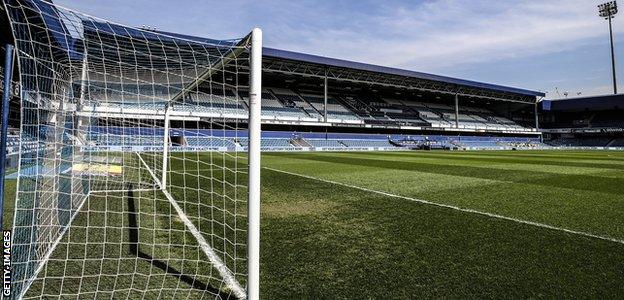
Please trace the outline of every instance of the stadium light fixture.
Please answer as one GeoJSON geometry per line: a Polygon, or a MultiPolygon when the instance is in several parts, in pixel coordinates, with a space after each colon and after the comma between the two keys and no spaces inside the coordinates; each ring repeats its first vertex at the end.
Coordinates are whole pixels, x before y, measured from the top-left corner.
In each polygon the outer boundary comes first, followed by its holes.
{"type": "Polygon", "coordinates": [[[610,39],[611,49],[612,73],[614,94],[617,94],[617,84],[615,66],[615,61],[614,46],[612,26],[612,20],[618,12],[617,1],[611,1],[598,5],[599,12],[599,16],[608,20],[609,26],[610,39]]]}

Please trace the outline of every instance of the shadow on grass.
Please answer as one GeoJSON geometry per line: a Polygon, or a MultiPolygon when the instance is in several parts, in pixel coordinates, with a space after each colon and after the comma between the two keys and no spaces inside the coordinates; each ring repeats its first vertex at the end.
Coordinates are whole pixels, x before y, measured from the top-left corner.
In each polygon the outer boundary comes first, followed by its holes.
{"type": "Polygon", "coordinates": [[[216,296],[216,299],[226,299],[237,300],[236,296],[223,292],[218,289],[213,287],[190,276],[182,273],[178,270],[170,266],[164,261],[154,259],[153,257],[148,254],[141,251],[139,247],[139,234],[137,220],[137,214],[133,189],[133,186],[129,186],[127,199],[128,211],[129,233],[129,252],[137,257],[148,261],[155,267],[164,271],[168,275],[173,276],[197,290],[206,291],[216,296]]]}

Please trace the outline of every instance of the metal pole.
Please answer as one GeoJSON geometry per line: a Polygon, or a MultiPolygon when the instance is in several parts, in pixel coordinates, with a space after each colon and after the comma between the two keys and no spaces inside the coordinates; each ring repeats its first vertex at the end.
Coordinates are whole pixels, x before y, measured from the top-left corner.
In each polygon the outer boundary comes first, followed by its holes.
{"type": "Polygon", "coordinates": [[[2,102],[2,111],[0,147],[0,174],[1,178],[0,183],[0,226],[3,226],[5,183],[6,159],[8,126],[9,116],[9,106],[11,95],[11,88],[13,61],[14,49],[13,45],[7,44],[5,47],[6,53],[5,53],[4,76],[2,102]]]}
{"type": "Polygon", "coordinates": [[[535,105],[534,109],[535,115],[535,125],[536,131],[539,131],[539,119],[538,110],[538,106],[540,102],[536,102],[535,105]]]}
{"type": "Polygon", "coordinates": [[[327,123],[328,121],[327,111],[328,95],[328,80],[327,73],[324,78],[324,118],[324,122],[327,123]]]}
{"type": "MultiPolygon", "coordinates": [[[[81,74],[80,92],[79,96],[79,100],[77,104],[77,111],[84,111],[84,104],[86,96],[87,88],[87,72],[88,66],[87,55],[86,50],[83,54],[83,58],[81,74]]],[[[84,122],[84,117],[80,116],[77,116],[77,122],[76,135],[80,142],[84,143],[86,140],[86,132],[88,129],[83,130],[84,122]]]]}
{"type": "Polygon", "coordinates": [[[163,139],[163,153],[162,170],[161,189],[166,191],[167,183],[167,176],[168,166],[169,158],[168,160],[169,150],[169,146],[170,116],[169,112],[172,104],[171,102],[167,102],[165,105],[164,128],[163,139]]]}
{"type": "Polygon", "coordinates": [[[459,128],[459,106],[458,102],[459,100],[459,95],[457,94],[455,94],[455,118],[456,128],[459,128]]]}
{"type": "Polygon", "coordinates": [[[262,32],[259,28],[255,28],[252,32],[251,58],[250,65],[249,126],[249,149],[248,160],[249,165],[248,204],[248,269],[247,292],[247,299],[252,300],[259,300],[260,260],[260,194],[261,142],[261,101],[262,79],[262,32]]]}
{"type": "Polygon", "coordinates": [[[616,77],[615,60],[614,47],[614,43],[612,27],[612,16],[609,12],[608,22],[609,21],[610,42],[611,48],[612,69],[613,86],[614,94],[617,94],[617,81],[616,77]]]}

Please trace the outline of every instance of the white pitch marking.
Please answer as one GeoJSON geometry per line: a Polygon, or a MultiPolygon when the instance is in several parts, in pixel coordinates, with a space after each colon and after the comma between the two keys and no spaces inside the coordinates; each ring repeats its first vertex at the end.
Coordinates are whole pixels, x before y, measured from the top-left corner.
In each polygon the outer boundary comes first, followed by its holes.
{"type": "Polygon", "coordinates": [[[567,229],[550,225],[514,218],[496,214],[489,213],[471,209],[465,208],[423,200],[389,193],[366,188],[339,182],[319,178],[307,175],[300,174],[268,167],[263,167],[265,169],[290,175],[314,180],[364,191],[386,196],[407,200],[423,204],[437,206],[463,212],[476,214],[490,217],[538,227],[545,228],[552,230],[560,231],[568,233],[602,240],[616,243],[624,245],[624,240],[607,237],[584,232],[567,229]]]}
{"type": "Polygon", "coordinates": [[[160,182],[158,178],[138,152],[135,152],[144,166],[153,178],[153,179],[161,188],[162,192],[168,200],[171,206],[173,207],[181,221],[186,225],[190,232],[197,240],[200,247],[217,270],[222,277],[226,284],[232,291],[235,296],[240,299],[246,299],[245,289],[239,283],[231,271],[223,262],[201,233],[188,217],[186,214],[173,197],[167,190],[165,186],[160,182]]]}

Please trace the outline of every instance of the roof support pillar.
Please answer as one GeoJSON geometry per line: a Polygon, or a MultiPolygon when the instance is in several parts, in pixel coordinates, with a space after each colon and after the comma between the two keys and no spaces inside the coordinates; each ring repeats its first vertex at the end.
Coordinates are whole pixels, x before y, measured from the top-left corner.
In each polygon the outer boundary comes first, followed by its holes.
{"type": "Polygon", "coordinates": [[[328,98],[328,77],[326,72],[324,79],[324,101],[323,112],[324,122],[328,122],[327,110],[328,98]]]}
{"type": "Polygon", "coordinates": [[[536,131],[539,131],[539,119],[538,110],[538,106],[540,102],[537,102],[536,100],[534,108],[535,120],[535,127],[536,131]]]}
{"type": "Polygon", "coordinates": [[[455,94],[455,122],[456,128],[459,128],[459,95],[457,94],[455,94]]]}

